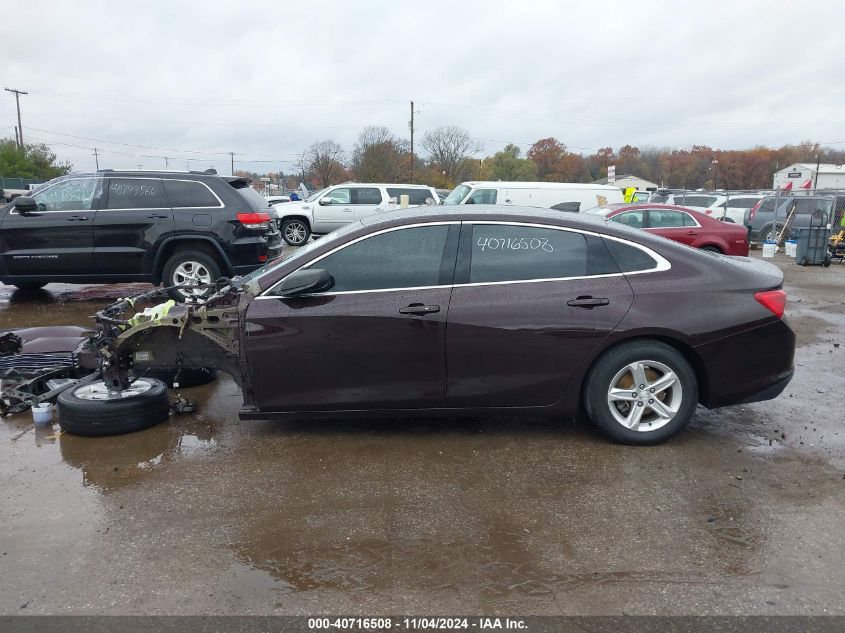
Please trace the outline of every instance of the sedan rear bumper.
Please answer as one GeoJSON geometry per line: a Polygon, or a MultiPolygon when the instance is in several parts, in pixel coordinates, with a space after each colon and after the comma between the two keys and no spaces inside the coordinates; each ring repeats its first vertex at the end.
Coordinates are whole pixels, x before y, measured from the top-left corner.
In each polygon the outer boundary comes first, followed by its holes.
{"type": "Polygon", "coordinates": [[[712,408],[771,399],[779,395],[790,381],[794,372],[795,335],[786,322],[779,319],[773,319],[764,325],[731,335],[696,348],[697,353],[705,365],[708,383],[702,388],[701,401],[707,408],[712,408]]]}

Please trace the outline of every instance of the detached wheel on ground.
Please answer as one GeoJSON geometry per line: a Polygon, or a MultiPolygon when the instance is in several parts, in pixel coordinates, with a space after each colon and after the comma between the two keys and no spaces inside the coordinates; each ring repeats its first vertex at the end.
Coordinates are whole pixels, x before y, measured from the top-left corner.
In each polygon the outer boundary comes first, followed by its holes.
{"type": "Polygon", "coordinates": [[[159,424],[168,418],[170,410],[170,404],[166,386],[162,381],[151,378],[140,378],[135,380],[129,388],[117,394],[109,392],[104,382],[99,380],[70,388],[61,393],[58,398],[59,423],[62,430],[70,434],[84,436],[102,436],[122,434],[140,430],[159,424]]]}
{"type": "Polygon", "coordinates": [[[306,243],[311,235],[311,230],[307,221],[297,218],[285,218],[281,225],[281,230],[284,241],[289,245],[298,246],[306,243]]]}
{"type": "Polygon", "coordinates": [[[670,346],[658,341],[644,340],[621,344],[601,356],[589,372],[584,388],[584,400],[588,415],[604,434],[617,442],[639,445],[657,444],[673,436],[686,426],[692,417],[698,398],[698,388],[695,374],[683,355],[670,346]]]}
{"type": "Polygon", "coordinates": [[[174,289],[169,291],[170,296],[177,301],[183,301],[190,296],[199,297],[209,294],[212,290],[191,290],[189,286],[211,283],[221,276],[221,269],[216,260],[209,254],[199,250],[177,251],[166,263],[163,270],[163,282],[165,286],[186,285],[186,288],[174,289]]]}

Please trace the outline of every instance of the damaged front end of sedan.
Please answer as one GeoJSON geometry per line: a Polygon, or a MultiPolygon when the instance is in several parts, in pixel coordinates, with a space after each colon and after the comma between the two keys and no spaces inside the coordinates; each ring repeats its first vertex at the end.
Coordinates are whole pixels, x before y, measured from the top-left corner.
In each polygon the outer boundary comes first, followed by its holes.
{"type": "Polygon", "coordinates": [[[215,287],[215,292],[207,300],[179,303],[167,298],[167,289],[159,289],[117,301],[95,314],[96,331],[78,351],[79,364],[99,373],[109,391],[117,393],[129,388],[135,378],[153,369],[175,371],[174,383],[178,384],[179,374],[183,370],[217,369],[230,375],[243,390],[243,372],[238,307],[242,291],[226,279],[220,279],[215,287]]]}

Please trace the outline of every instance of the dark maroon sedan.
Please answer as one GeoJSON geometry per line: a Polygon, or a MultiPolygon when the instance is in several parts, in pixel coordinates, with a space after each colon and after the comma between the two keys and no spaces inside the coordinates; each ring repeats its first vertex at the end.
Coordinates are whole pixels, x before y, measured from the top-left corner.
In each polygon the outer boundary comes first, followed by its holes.
{"type": "MultiPolygon", "coordinates": [[[[701,252],[595,216],[522,208],[460,206],[385,213],[352,224],[295,252],[292,256],[221,288],[205,305],[160,306],[158,312],[129,322],[118,314],[126,305],[101,313],[95,346],[102,359],[106,395],[89,407],[87,421],[114,402],[126,408],[133,398],[143,403],[145,386],[123,398],[134,373],[153,363],[167,367],[214,367],[232,374],[244,393],[243,419],[407,414],[524,414],[572,417],[582,410],[613,440],[635,444],[653,444],[671,437],[688,423],[698,402],[709,408],[775,398],[793,375],[794,334],[782,318],[786,299],[780,270],[768,263],[701,252]]],[[[88,385],[59,399],[66,404],[98,389],[88,385]]]]}
{"type": "Polygon", "coordinates": [[[748,230],[743,226],[718,220],[693,210],[681,206],[660,204],[615,204],[590,209],[586,213],[601,215],[613,221],[635,228],[642,229],[672,240],[692,247],[733,256],[747,256],[749,252],[748,230]]]}

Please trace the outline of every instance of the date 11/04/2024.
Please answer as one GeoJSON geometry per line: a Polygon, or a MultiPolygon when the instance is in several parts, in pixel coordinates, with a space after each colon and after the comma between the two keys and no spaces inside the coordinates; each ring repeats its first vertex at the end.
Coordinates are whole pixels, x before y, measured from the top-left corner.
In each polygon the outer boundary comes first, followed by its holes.
{"type": "Polygon", "coordinates": [[[419,631],[432,630],[522,630],[527,629],[527,623],[520,618],[482,617],[469,618],[461,617],[433,617],[404,617],[400,618],[386,617],[336,617],[332,618],[322,617],[309,617],[307,623],[309,630],[358,630],[362,629],[375,631],[382,630],[415,630],[419,631]]]}
{"type": "Polygon", "coordinates": [[[532,237],[500,238],[481,237],[476,241],[476,245],[483,253],[486,249],[497,250],[541,250],[549,253],[554,252],[554,247],[547,238],[532,237]]]}

